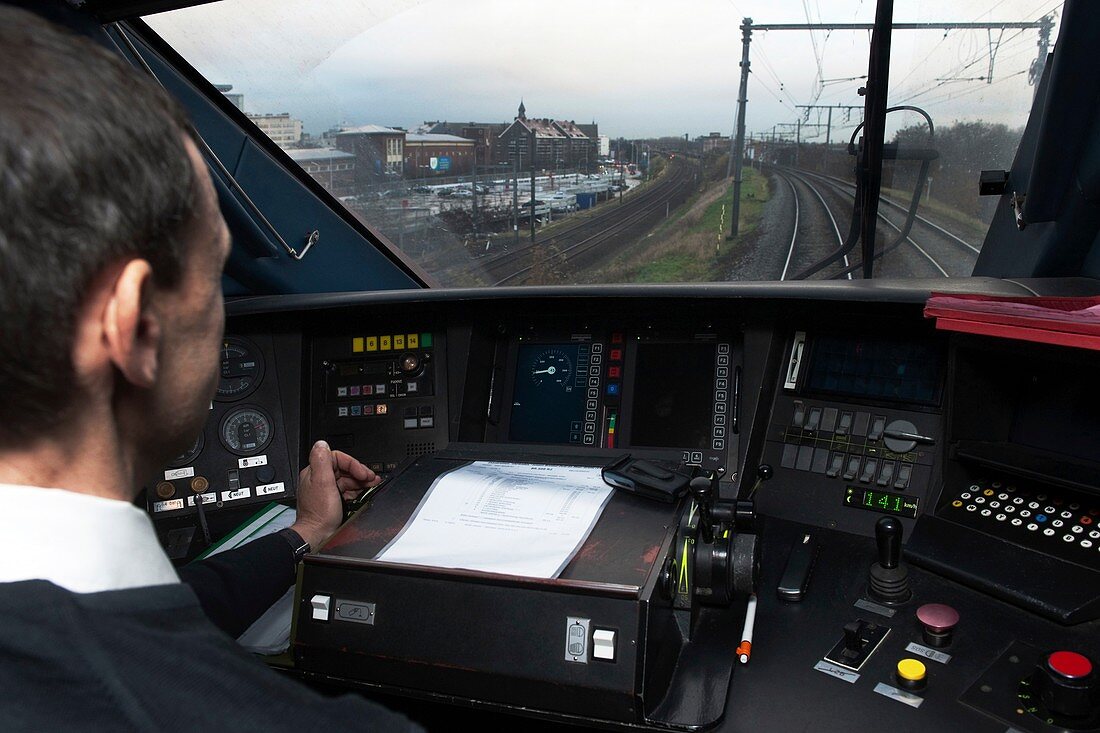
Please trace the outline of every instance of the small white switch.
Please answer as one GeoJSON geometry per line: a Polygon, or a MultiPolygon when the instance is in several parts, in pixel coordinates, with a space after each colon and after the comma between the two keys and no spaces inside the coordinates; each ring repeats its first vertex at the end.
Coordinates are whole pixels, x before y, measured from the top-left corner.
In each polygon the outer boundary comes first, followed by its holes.
{"type": "Polygon", "coordinates": [[[593,646],[592,653],[594,658],[609,661],[615,661],[615,642],[616,632],[611,630],[603,629],[596,629],[593,633],[593,646]]]}
{"type": "Polygon", "coordinates": [[[312,597],[310,601],[312,610],[312,619],[326,622],[330,620],[331,616],[331,596],[318,594],[312,597]]]}

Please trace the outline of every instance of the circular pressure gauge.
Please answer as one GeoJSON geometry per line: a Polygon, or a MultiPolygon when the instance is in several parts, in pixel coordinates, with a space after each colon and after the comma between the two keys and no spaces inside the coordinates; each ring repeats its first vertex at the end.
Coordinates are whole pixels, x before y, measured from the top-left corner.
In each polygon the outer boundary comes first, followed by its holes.
{"type": "Polygon", "coordinates": [[[573,369],[572,362],[564,352],[557,349],[548,349],[536,357],[531,368],[531,377],[535,385],[551,387],[571,384],[573,369]]]}
{"type": "Polygon", "coordinates": [[[273,432],[273,425],[269,417],[256,407],[243,406],[235,409],[226,415],[221,424],[220,433],[221,441],[226,448],[237,455],[246,456],[260,452],[269,445],[273,432]]]}
{"type": "Polygon", "coordinates": [[[180,468],[191,465],[195,459],[202,452],[204,445],[204,434],[200,432],[192,446],[186,451],[172,460],[168,465],[169,468],[180,468]]]}
{"type": "Polygon", "coordinates": [[[262,353],[254,344],[240,337],[226,336],[222,341],[220,354],[221,358],[220,376],[216,392],[216,399],[223,401],[235,401],[252,393],[261,382],[264,372],[264,364],[262,353]]]}

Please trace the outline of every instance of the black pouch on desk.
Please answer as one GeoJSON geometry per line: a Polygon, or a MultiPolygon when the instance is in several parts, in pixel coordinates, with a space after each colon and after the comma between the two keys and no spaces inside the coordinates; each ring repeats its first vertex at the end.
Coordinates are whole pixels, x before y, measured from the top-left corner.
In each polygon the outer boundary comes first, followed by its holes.
{"type": "Polygon", "coordinates": [[[670,503],[677,501],[687,490],[690,476],[652,461],[633,458],[628,454],[602,469],[603,480],[612,487],[648,498],[670,503]]]}

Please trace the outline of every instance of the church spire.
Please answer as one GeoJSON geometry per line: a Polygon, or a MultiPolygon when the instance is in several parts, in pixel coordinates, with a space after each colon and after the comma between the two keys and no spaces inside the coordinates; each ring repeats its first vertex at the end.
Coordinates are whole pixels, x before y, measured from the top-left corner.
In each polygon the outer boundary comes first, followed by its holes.
{"type": "Polygon", "coordinates": [[[518,110],[518,119],[526,119],[525,114],[525,107],[521,97],[521,101],[518,110]]]}

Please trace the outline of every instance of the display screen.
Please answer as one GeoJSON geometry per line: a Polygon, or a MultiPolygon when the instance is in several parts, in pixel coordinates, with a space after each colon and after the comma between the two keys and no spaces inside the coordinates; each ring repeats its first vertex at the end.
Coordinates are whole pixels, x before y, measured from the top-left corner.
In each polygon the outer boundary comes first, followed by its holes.
{"type": "Polygon", "coordinates": [[[859,487],[848,486],[846,490],[845,502],[847,506],[883,513],[909,517],[916,517],[918,508],[918,498],[894,493],[859,487]]]}
{"type": "Polygon", "coordinates": [[[591,344],[567,343],[563,344],[522,344],[518,350],[509,432],[510,441],[563,444],[594,444],[595,400],[587,397],[591,344]],[[585,434],[592,435],[591,442],[585,443],[585,434]],[[593,429],[586,433],[588,426],[593,429]]]}
{"type": "Polygon", "coordinates": [[[813,338],[811,361],[804,387],[809,391],[869,399],[916,404],[933,405],[937,403],[940,383],[941,356],[938,349],[931,345],[909,341],[832,336],[824,335],[813,338]]]}
{"type": "Polygon", "coordinates": [[[710,447],[714,391],[715,343],[638,343],[629,444],[641,447],[667,447],[702,450],[710,447]]]}

